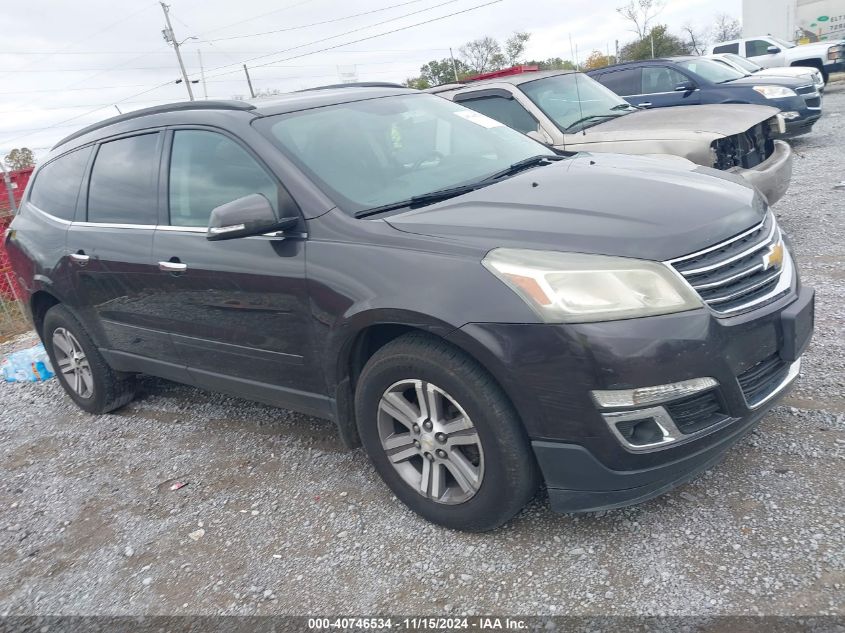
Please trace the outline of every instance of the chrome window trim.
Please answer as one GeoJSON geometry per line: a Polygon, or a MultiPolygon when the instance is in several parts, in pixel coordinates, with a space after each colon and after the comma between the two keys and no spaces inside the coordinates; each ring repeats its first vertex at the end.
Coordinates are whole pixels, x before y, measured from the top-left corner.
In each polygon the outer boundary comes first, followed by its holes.
{"type": "Polygon", "coordinates": [[[71,223],[73,227],[78,226],[96,228],[127,229],[136,229],[149,230],[156,229],[159,225],[151,224],[141,224],[119,223],[105,223],[81,221],[77,222],[75,221],[71,223]]]}
{"type": "MultiPolygon", "coordinates": [[[[801,365],[801,359],[799,358],[791,364],[787,373],[783,380],[768,394],[751,403],[745,400],[747,407],[751,410],[756,410],[779,395],[783,391],[797,378],[800,373],[801,365]]],[[[744,392],[742,397],[745,399],[744,392]]],[[[737,385],[739,386],[738,380],[737,385]]],[[[740,392],[742,393],[741,387],[740,392]]]]}

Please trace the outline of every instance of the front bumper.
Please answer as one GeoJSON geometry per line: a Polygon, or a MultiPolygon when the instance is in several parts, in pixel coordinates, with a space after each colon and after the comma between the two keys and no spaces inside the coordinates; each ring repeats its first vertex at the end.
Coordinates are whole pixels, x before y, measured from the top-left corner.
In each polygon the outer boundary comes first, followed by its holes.
{"type": "Polygon", "coordinates": [[[735,168],[731,171],[738,174],[757,188],[766,198],[771,206],[781,199],[788,189],[791,181],[793,164],[793,152],[790,145],[783,141],[774,141],[775,148],[773,154],[765,161],[752,169],[735,168]]]}
{"type": "Polygon", "coordinates": [[[690,479],[722,458],[730,447],[754,428],[792,383],[798,371],[796,362],[811,338],[814,294],[811,288],[796,289],[794,293],[774,303],[737,317],[717,318],[707,309],[657,317],[577,325],[468,324],[453,339],[477,353],[500,381],[522,417],[547,486],[553,509],[562,512],[592,511],[629,505],[654,497],[690,479]],[[674,444],[652,450],[633,451],[622,444],[589,394],[595,390],[621,390],[667,384],[708,376],[719,382],[715,394],[725,419],[674,444]],[[752,395],[740,381],[768,358],[781,360],[794,371],[752,395]],[[484,353],[472,349],[471,340],[485,347],[484,353]],[[801,327],[794,324],[801,314],[801,327]]]}
{"type": "Polygon", "coordinates": [[[791,138],[811,132],[812,129],[815,124],[821,117],[821,113],[814,114],[790,121],[786,121],[786,133],[780,138],[791,138]]]}

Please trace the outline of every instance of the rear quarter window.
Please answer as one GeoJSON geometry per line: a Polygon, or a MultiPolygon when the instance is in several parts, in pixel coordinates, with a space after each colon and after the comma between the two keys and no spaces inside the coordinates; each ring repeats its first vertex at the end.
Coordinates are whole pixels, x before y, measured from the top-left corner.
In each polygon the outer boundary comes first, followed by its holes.
{"type": "Polygon", "coordinates": [[[51,215],[67,221],[73,221],[79,192],[92,149],[90,146],[66,154],[44,165],[39,169],[29,197],[29,202],[39,209],[51,215]]]}

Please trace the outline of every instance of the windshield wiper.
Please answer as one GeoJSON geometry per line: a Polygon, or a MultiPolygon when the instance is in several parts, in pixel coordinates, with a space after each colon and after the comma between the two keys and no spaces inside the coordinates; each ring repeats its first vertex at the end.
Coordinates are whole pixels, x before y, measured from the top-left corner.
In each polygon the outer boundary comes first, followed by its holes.
{"type": "Polygon", "coordinates": [[[361,218],[380,213],[412,206],[421,206],[463,195],[484,186],[490,183],[482,182],[474,183],[438,190],[423,194],[417,195],[405,200],[359,211],[354,214],[354,218],[361,218]]]}
{"type": "Polygon", "coordinates": [[[512,164],[507,168],[493,174],[485,178],[482,182],[489,182],[498,180],[505,177],[514,175],[526,169],[556,161],[563,160],[568,157],[554,154],[555,155],[538,155],[527,158],[512,164]]]}
{"type": "Polygon", "coordinates": [[[608,114],[604,115],[593,115],[587,116],[577,120],[566,128],[564,131],[567,132],[578,125],[596,119],[616,118],[624,115],[620,114],[608,114]]]}

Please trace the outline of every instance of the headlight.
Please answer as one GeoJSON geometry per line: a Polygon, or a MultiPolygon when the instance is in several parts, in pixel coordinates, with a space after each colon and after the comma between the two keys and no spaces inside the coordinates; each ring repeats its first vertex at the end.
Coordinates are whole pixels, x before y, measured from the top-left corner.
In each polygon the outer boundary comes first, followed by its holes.
{"type": "Polygon", "coordinates": [[[797,93],[793,90],[785,87],[768,85],[764,86],[754,86],[753,89],[768,99],[773,99],[791,97],[797,96],[797,93]]]}
{"type": "Polygon", "coordinates": [[[629,258],[557,252],[500,248],[489,252],[481,263],[521,297],[547,323],[595,322],[674,313],[702,307],[703,303],[695,292],[675,271],[660,263],[629,258]]]}

